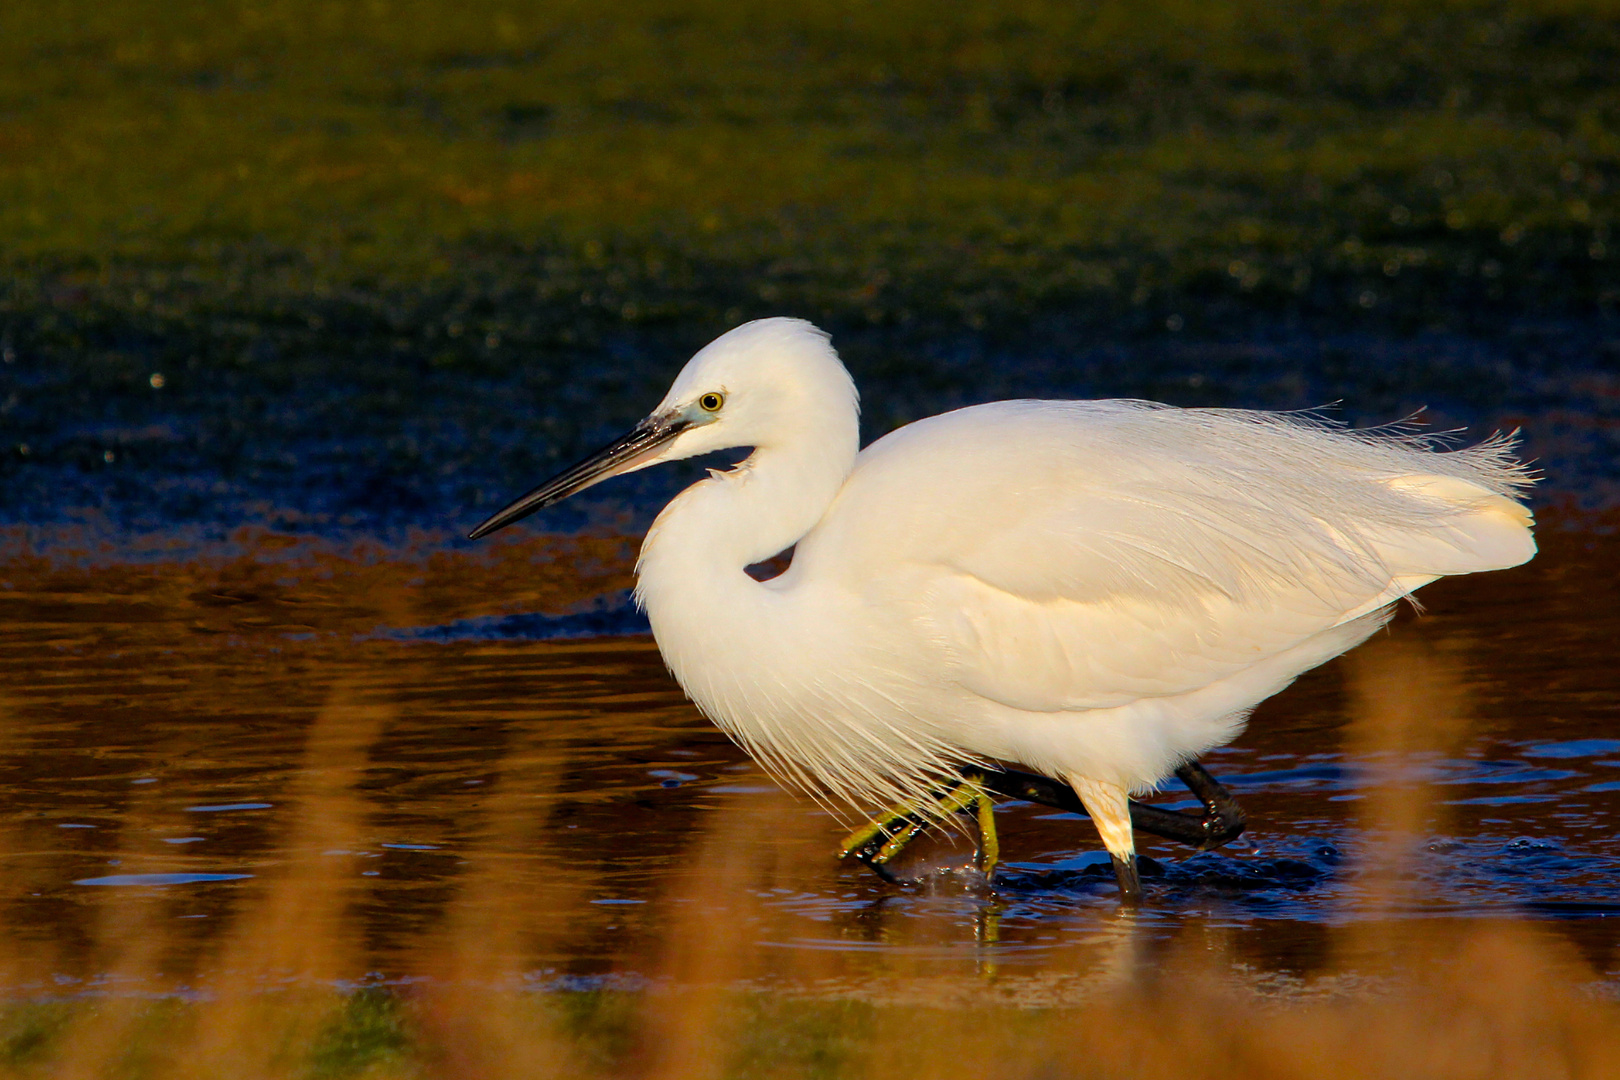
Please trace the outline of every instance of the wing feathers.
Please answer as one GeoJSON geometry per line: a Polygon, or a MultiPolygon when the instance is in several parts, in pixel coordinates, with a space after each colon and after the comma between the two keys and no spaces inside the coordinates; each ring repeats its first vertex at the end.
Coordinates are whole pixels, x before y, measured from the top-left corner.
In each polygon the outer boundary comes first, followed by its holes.
{"type": "Polygon", "coordinates": [[[1181,410],[1135,402],[1004,402],[935,417],[903,429],[868,448],[824,524],[800,545],[799,559],[815,560],[818,532],[868,544],[875,565],[862,569],[869,581],[891,562],[898,579],[925,586],[911,601],[930,639],[946,652],[961,684],[987,698],[1030,711],[1107,708],[1139,699],[1193,691],[1385,606],[1437,576],[1516,565],[1533,555],[1529,514],[1515,498],[1529,481],[1504,438],[1446,454],[1401,431],[1349,432],[1314,417],[1219,410],[1181,410]]]}

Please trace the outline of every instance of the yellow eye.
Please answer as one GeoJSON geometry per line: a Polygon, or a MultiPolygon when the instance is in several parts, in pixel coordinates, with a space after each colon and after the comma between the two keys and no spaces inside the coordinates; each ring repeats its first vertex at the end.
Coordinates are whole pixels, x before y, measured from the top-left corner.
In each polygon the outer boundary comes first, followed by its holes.
{"type": "Polygon", "coordinates": [[[716,412],[723,406],[725,398],[723,394],[716,392],[709,392],[700,397],[698,403],[702,409],[708,412],[716,412]]]}

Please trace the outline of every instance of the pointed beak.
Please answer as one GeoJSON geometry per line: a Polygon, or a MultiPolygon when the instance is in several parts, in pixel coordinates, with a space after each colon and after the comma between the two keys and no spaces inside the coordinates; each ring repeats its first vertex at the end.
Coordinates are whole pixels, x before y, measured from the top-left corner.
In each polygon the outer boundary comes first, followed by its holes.
{"type": "Polygon", "coordinates": [[[609,477],[630,471],[650,458],[691,425],[691,421],[674,413],[648,417],[626,434],[516,500],[480,524],[468,534],[470,539],[477,540],[549,506],[553,505],[609,477]]]}

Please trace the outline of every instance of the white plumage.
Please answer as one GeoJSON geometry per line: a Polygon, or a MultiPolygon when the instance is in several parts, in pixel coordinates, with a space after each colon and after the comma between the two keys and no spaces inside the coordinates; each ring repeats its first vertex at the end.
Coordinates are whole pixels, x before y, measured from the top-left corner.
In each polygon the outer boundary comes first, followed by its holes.
{"type": "Polygon", "coordinates": [[[1529,481],[1504,438],[1450,453],[1401,431],[1351,432],[1310,416],[1161,406],[1137,401],[1009,401],[967,408],[907,425],[857,453],[857,392],[824,333],[799,320],[767,319],[734,329],[694,356],[641,431],[645,445],[609,449],[480,527],[484,532],[612,474],[727,447],[753,446],[747,461],[687,488],[659,515],[642,548],[636,589],[670,669],[699,707],[767,766],[792,782],[844,798],[890,800],[917,795],[966,760],[995,758],[1072,782],[1116,855],[1132,850],[1125,799],[1238,733],[1251,709],[1305,671],[1356,645],[1386,621],[1393,603],[1438,576],[1513,567],[1534,555],[1530,515],[1517,497],[1529,481]],[[762,584],[744,568],[797,544],[789,570],[762,584]]]}

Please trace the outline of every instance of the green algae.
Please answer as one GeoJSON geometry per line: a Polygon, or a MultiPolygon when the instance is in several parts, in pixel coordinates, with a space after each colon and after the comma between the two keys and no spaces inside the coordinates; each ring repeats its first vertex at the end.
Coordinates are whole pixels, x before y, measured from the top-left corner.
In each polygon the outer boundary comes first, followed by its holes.
{"type": "Polygon", "coordinates": [[[58,2],[0,7],[0,510],[11,522],[83,522],[93,535],[124,538],[235,521],[337,534],[480,517],[518,477],[538,477],[630,421],[663,392],[675,361],[744,318],[798,314],[831,330],[862,388],[871,436],[924,414],[995,396],[1144,396],[1175,403],[1297,408],[1344,400],[1352,422],[1382,422],[1430,405],[1438,423],[1564,432],[1532,446],[1564,489],[1606,485],[1616,453],[1602,421],[1564,423],[1608,408],[1581,373],[1607,361],[1620,291],[1620,13],[1610,4],[1558,0],[1261,4],[1252,0],[972,4],[550,3],[58,2]]]}
{"type": "Polygon", "coordinates": [[[596,308],[625,323],[789,311],[870,323],[941,319],[974,327],[1032,310],[1082,303],[1147,328],[1173,313],[1277,308],[1360,317],[1382,311],[1425,326],[1467,307],[1589,311],[1618,302],[1612,230],[1620,200],[1620,18],[1609,4],[1572,2],[1122,3],[739,5],[719,2],[454,6],[445,2],[62,3],[11,6],[0,17],[0,249],[16,288],[86,288],[122,310],[218,303],[261,311],[333,294],[449,289],[468,275],[527,284],[521,303],[596,308]]]}

